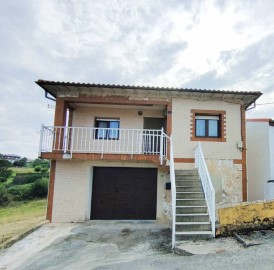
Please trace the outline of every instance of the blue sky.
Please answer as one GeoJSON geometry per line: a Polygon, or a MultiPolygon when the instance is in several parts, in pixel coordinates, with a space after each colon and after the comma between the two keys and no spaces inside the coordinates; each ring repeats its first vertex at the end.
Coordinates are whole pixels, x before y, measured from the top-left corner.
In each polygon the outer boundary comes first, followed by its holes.
{"type": "MultiPolygon", "coordinates": [[[[274,103],[274,0],[224,1],[180,0],[127,0],[105,1],[85,0],[2,0],[0,11],[0,77],[1,81],[0,98],[0,153],[12,153],[31,158],[37,158],[39,139],[38,133],[41,123],[52,126],[54,109],[47,107],[55,104],[44,98],[44,92],[33,82],[39,79],[80,82],[160,86],[247,91],[262,91],[264,94],[257,103],[274,103]]],[[[248,117],[274,118],[274,104],[260,105],[247,113],[248,117]]]]}

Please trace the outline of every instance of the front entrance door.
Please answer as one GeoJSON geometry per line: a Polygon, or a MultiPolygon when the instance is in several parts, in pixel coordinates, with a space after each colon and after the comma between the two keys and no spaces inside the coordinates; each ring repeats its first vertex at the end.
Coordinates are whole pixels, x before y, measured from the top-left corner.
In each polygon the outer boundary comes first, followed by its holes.
{"type": "Polygon", "coordinates": [[[161,129],[164,128],[164,132],[165,132],[166,126],[166,119],[164,118],[144,118],[144,124],[143,145],[143,150],[145,154],[159,154],[160,150],[161,129]]]}
{"type": "Polygon", "coordinates": [[[161,130],[162,126],[163,127],[165,132],[166,127],[166,118],[146,118],[145,116],[144,121],[144,129],[152,129],[161,130]]]}

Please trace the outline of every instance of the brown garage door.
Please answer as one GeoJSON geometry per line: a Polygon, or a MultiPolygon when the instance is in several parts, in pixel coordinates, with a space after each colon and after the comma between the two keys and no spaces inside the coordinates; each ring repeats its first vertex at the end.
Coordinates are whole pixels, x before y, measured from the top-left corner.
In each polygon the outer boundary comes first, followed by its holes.
{"type": "Polygon", "coordinates": [[[91,214],[91,219],[115,220],[143,219],[152,220],[156,220],[156,209],[157,187],[157,169],[145,168],[132,168],[98,167],[94,167],[93,180],[91,214]]]}

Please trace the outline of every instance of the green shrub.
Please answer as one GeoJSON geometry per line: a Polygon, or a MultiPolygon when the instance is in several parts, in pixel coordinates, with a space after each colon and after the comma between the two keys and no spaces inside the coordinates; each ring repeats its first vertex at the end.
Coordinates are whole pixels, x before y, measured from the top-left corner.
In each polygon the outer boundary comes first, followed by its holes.
{"type": "Polygon", "coordinates": [[[35,168],[36,166],[40,166],[49,168],[50,167],[50,163],[49,160],[39,159],[35,159],[31,164],[31,166],[35,168]]]}
{"type": "Polygon", "coordinates": [[[39,197],[37,198],[45,197],[47,196],[48,190],[48,180],[47,178],[43,178],[34,182],[32,188],[32,193],[33,197],[39,197]]]}
{"type": "Polygon", "coordinates": [[[41,168],[41,173],[45,173],[48,172],[48,168],[44,167],[41,168]]]}
{"type": "Polygon", "coordinates": [[[12,163],[6,160],[0,159],[0,172],[1,182],[3,182],[7,181],[8,178],[12,175],[12,171],[8,168],[12,167],[12,163]]]}
{"type": "Polygon", "coordinates": [[[8,192],[12,195],[13,199],[19,201],[24,200],[28,200],[33,198],[32,190],[33,184],[23,184],[25,185],[20,185],[12,186],[8,188],[8,192]]]}
{"type": "Polygon", "coordinates": [[[0,176],[0,183],[3,183],[7,181],[7,177],[0,176]]]}
{"type": "Polygon", "coordinates": [[[34,168],[35,172],[40,172],[41,170],[41,166],[37,166],[34,168]]]}
{"type": "Polygon", "coordinates": [[[12,197],[9,193],[6,187],[2,186],[0,186],[0,205],[5,205],[9,203],[12,199],[12,197]]]}
{"type": "Polygon", "coordinates": [[[37,180],[43,178],[48,178],[49,176],[49,174],[47,173],[23,173],[21,174],[16,174],[13,181],[13,185],[21,185],[26,184],[33,183],[37,180]]]}

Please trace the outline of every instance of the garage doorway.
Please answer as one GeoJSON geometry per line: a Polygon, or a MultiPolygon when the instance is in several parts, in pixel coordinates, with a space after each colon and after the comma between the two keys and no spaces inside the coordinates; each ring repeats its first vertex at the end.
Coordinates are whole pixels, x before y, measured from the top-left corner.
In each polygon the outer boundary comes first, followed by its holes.
{"type": "Polygon", "coordinates": [[[114,167],[94,167],[91,207],[91,219],[96,220],[156,220],[157,189],[157,169],[153,168],[136,168],[114,167]]]}

